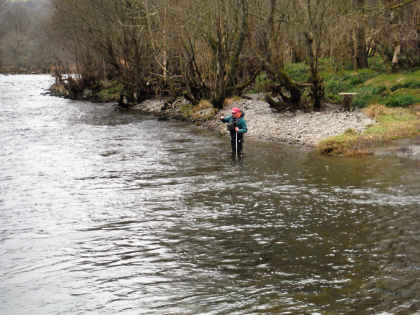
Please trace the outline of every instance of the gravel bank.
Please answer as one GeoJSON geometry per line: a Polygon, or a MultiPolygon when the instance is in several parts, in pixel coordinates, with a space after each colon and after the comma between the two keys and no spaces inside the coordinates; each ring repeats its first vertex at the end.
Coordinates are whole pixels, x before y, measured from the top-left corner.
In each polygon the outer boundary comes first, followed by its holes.
{"type": "MultiPolygon", "coordinates": [[[[347,129],[351,128],[359,132],[363,131],[367,126],[376,122],[361,112],[357,111],[353,112],[345,112],[334,109],[327,109],[321,112],[306,113],[302,112],[288,112],[280,113],[272,110],[266,102],[261,100],[259,95],[252,95],[247,99],[241,99],[230,104],[213,119],[203,122],[199,122],[201,126],[215,130],[221,133],[226,133],[226,126],[219,121],[220,116],[225,115],[230,115],[230,111],[232,107],[240,107],[245,113],[245,119],[247,123],[248,129],[247,137],[267,141],[274,141],[291,144],[314,146],[320,141],[326,138],[344,133],[347,129]]],[[[164,103],[162,100],[149,100],[138,105],[137,108],[143,111],[159,115],[168,116],[178,116],[177,104],[168,111],[162,112],[161,109],[164,103]]]]}

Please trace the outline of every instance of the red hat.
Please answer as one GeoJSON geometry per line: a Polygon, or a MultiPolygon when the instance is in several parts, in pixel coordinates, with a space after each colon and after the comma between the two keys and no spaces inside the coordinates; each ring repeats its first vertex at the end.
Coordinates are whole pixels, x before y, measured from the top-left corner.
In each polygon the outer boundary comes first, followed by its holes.
{"type": "Polygon", "coordinates": [[[234,114],[237,113],[242,111],[237,107],[233,107],[232,109],[232,113],[234,114]]]}

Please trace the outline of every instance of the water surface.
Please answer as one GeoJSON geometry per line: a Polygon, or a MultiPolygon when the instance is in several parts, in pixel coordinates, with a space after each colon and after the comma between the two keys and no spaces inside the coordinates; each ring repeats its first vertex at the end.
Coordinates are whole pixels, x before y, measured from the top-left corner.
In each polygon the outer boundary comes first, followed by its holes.
{"type": "Polygon", "coordinates": [[[247,141],[245,145],[246,156],[242,164],[231,163],[229,140],[178,121],[165,122],[108,104],[94,104],[42,95],[53,80],[48,76],[0,76],[0,314],[7,314],[380,314],[391,313],[412,314],[420,310],[420,221],[420,162],[397,158],[329,159],[301,149],[266,143],[247,141]]]}

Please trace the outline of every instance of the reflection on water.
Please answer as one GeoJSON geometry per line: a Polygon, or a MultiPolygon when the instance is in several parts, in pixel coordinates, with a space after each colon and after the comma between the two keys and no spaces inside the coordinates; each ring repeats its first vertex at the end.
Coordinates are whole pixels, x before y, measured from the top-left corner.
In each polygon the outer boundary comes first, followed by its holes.
{"type": "Polygon", "coordinates": [[[375,314],[383,312],[409,314],[420,310],[420,293],[419,208],[420,203],[419,162],[393,158],[327,159],[300,149],[250,141],[246,142],[246,157],[242,164],[231,164],[229,141],[179,122],[163,122],[107,104],[95,104],[61,99],[40,95],[52,80],[48,76],[0,76],[0,267],[0,314],[85,314],[252,314],[265,312],[279,314],[375,314]]]}

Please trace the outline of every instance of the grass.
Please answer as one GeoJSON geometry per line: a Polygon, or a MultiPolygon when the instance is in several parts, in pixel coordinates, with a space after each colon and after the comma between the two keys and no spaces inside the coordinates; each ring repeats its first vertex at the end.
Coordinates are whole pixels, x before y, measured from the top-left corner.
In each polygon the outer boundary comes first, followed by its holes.
{"type": "Polygon", "coordinates": [[[374,70],[358,73],[345,71],[340,75],[335,74],[326,75],[326,93],[330,101],[340,101],[336,94],[343,91],[359,93],[352,101],[353,108],[360,108],[368,116],[375,119],[376,123],[368,128],[361,134],[349,131],[341,135],[329,138],[319,143],[318,149],[321,153],[331,155],[358,155],[370,153],[373,147],[382,145],[396,139],[413,137],[420,134],[420,70],[409,71],[397,73],[380,73],[374,70]]]}
{"type": "Polygon", "coordinates": [[[322,154],[351,156],[365,154],[369,154],[372,147],[384,144],[396,139],[413,137],[420,134],[420,105],[412,106],[408,108],[391,108],[379,104],[372,105],[364,109],[364,113],[370,117],[375,119],[377,123],[369,127],[361,135],[352,130],[348,130],[343,134],[335,137],[331,137],[319,143],[318,149],[322,154]]]}
{"type": "MultiPolygon", "coordinates": [[[[320,63],[320,75],[324,82],[326,101],[333,103],[343,103],[343,98],[338,94],[342,92],[354,92],[359,94],[353,99],[352,108],[363,108],[373,104],[380,104],[393,107],[400,106],[406,107],[415,104],[420,104],[420,69],[396,73],[391,73],[387,72],[387,67],[380,57],[374,57],[369,60],[370,68],[356,71],[343,69],[337,72],[333,64],[327,60],[323,59],[320,63]]],[[[307,82],[309,79],[309,67],[303,63],[285,65],[285,70],[291,78],[297,82],[307,82]]]]}
{"type": "MultiPolygon", "coordinates": [[[[420,70],[410,71],[390,74],[386,73],[380,74],[364,82],[362,86],[356,87],[356,90],[361,91],[371,88],[371,92],[366,95],[364,101],[358,104],[353,104],[359,107],[364,107],[371,104],[381,104],[393,107],[407,107],[414,104],[420,104],[420,70]],[[374,90],[380,88],[380,90],[374,90]]],[[[355,102],[358,101],[356,97],[355,102]]]]}
{"type": "MultiPolygon", "coordinates": [[[[339,104],[343,102],[343,97],[338,94],[342,92],[352,92],[359,93],[353,99],[351,104],[352,108],[364,108],[373,104],[380,104],[395,107],[401,106],[406,107],[415,104],[420,104],[420,69],[395,73],[388,73],[389,68],[380,57],[373,57],[369,59],[369,68],[356,71],[352,70],[347,70],[342,67],[340,71],[329,59],[320,59],[320,74],[324,84],[326,102],[339,104]]],[[[309,68],[307,64],[303,63],[285,64],[284,71],[295,81],[301,83],[309,81],[309,68]]],[[[266,73],[261,73],[257,78],[252,92],[264,92],[266,86],[270,83],[266,73]]]]}

